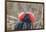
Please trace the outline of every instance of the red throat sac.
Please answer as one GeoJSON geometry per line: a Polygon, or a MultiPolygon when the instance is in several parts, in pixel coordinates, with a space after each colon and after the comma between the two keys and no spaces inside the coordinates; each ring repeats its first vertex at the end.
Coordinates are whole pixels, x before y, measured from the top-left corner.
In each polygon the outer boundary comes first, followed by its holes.
{"type": "MultiPolygon", "coordinates": [[[[30,19],[32,23],[34,23],[36,18],[33,14],[32,12],[27,12],[26,14],[28,14],[29,18],[30,19]]],[[[18,18],[20,21],[23,21],[25,14],[24,12],[20,12],[22,13],[19,13],[18,18]]]]}

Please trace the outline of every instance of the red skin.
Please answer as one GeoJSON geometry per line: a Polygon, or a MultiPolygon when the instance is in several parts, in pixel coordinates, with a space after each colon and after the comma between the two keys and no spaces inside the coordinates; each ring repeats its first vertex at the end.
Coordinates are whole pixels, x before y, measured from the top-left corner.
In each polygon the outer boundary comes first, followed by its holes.
{"type": "Polygon", "coordinates": [[[18,18],[21,22],[22,21],[24,17],[24,12],[20,12],[22,13],[19,13],[18,18]]]}
{"type": "MultiPolygon", "coordinates": [[[[25,14],[29,14],[30,19],[32,22],[33,24],[35,21],[35,16],[31,13],[33,12],[28,12],[25,14]]],[[[22,13],[19,13],[18,18],[21,22],[22,21],[24,17],[24,12],[20,12],[22,13]]]]}

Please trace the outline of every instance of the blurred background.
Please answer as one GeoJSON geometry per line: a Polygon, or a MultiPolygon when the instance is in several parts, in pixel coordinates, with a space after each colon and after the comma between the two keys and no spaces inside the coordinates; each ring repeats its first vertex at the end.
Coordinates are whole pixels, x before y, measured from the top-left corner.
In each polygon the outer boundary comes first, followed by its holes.
{"type": "Polygon", "coordinates": [[[22,11],[26,12],[31,11],[32,11],[32,12],[36,18],[36,21],[35,21],[33,29],[39,29],[44,28],[43,25],[43,21],[44,23],[43,18],[43,4],[31,3],[25,3],[13,2],[7,2],[7,30],[14,30],[14,27],[16,23],[18,20],[18,14],[22,11]]]}

